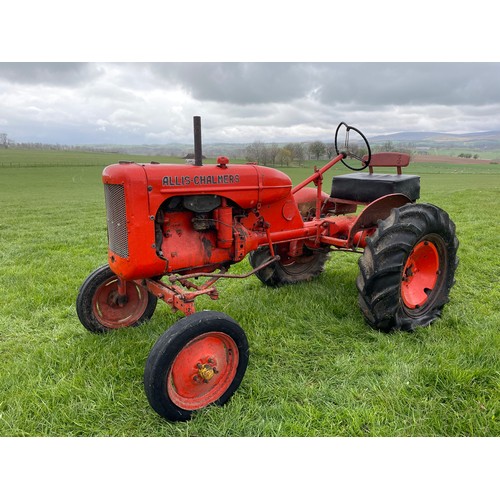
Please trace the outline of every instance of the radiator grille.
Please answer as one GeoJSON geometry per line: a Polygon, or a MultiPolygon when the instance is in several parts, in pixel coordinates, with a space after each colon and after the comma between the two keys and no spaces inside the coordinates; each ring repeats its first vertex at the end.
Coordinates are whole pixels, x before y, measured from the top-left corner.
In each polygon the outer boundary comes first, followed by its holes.
{"type": "Polygon", "coordinates": [[[126,218],[124,185],[105,184],[105,199],[107,215],[108,241],[109,249],[121,257],[126,258],[129,256],[128,241],[128,236],[126,218]]]}

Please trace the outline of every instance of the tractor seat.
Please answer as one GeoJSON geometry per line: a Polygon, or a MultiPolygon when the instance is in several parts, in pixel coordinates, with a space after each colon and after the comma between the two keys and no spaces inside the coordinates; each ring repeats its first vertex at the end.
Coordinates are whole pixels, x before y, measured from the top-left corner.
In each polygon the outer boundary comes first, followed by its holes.
{"type": "Polygon", "coordinates": [[[331,198],[344,200],[355,201],[362,203],[370,203],[377,199],[390,194],[402,194],[406,196],[413,202],[419,198],[420,194],[420,177],[416,175],[401,174],[401,167],[406,167],[409,163],[409,155],[397,153],[377,153],[372,155],[372,159],[370,163],[370,173],[356,173],[340,175],[333,178],[332,185],[331,198]],[[397,167],[398,174],[379,174],[373,173],[373,167],[387,167],[385,166],[397,167]]]}

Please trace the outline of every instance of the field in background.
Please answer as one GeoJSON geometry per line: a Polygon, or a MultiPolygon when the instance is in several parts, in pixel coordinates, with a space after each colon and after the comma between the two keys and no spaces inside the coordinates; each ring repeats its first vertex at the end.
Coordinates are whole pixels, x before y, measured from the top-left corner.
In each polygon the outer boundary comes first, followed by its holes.
{"type": "MultiPolygon", "coordinates": [[[[101,172],[104,165],[128,158],[124,155],[52,152],[9,158],[3,150],[0,154],[0,307],[0,436],[500,436],[500,261],[498,227],[500,208],[500,165],[477,165],[413,164],[407,171],[422,175],[422,201],[434,203],[448,211],[456,224],[460,243],[457,282],[441,320],[414,333],[383,334],[367,327],[356,304],[357,255],[333,252],[325,273],[314,282],[276,289],[265,288],[256,278],[221,281],[219,302],[202,297],[196,307],[224,311],[238,321],[247,332],[251,351],[249,366],[241,387],[225,407],[202,410],[190,423],[173,424],[162,420],[149,407],[141,384],[145,360],[156,339],[181,316],[171,314],[165,305],[160,303],[152,320],[147,325],[99,336],[88,333],[79,323],[74,304],[79,286],[91,271],[106,261],[106,227],[101,172]],[[14,162],[35,166],[5,166],[14,162]]],[[[296,184],[311,172],[311,168],[284,168],[296,184]]],[[[138,161],[176,161],[170,158],[133,157],[138,161]]],[[[250,270],[247,259],[231,270],[242,272],[250,270]]],[[[346,173],[340,166],[334,173],[346,173]]]]}

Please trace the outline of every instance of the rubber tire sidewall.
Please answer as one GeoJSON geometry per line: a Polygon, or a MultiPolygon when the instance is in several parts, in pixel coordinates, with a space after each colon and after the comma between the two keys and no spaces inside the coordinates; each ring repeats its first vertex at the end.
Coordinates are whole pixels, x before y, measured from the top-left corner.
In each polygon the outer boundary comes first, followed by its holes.
{"type": "Polygon", "coordinates": [[[360,272],[357,279],[358,301],[366,320],[372,327],[387,332],[394,330],[412,331],[419,327],[427,326],[439,317],[444,306],[449,300],[449,293],[455,282],[455,272],[458,265],[457,249],[459,244],[455,234],[455,226],[445,211],[434,205],[421,203],[422,204],[408,204],[392,210],[388,218],[378,222],[378,228],[372,237],[368,239],[365,251],[358,261],[360,272]],[[410,311],[404,304],[401,295],[401,282],[403,269],[412,250],[419,242],[428,239],[440,242],[441,277],[430,307],[423,305],[421,315],[415,310],[410,311]]]}
{"type": "Polygon", "coordinates": [[[238,350],[238,364],[235,375],[227,390],[217,400],[210,404],[221,406],[227,402],[240,385],[247,368],[249,357],[249,349],[246,334],[239,324],[229,316],[223,313],[212,311],[202,311],[180,319],[159,338],[151,350],[146,362],[144,374],[144,387],[147,398],[152,408],[162,417],[171,421],[188,421],[196,410],[186,410],[179,407],[170,399],[167,390],[167,378],[171,367],[176,357],[189,342],[208,332],[222,332],[229,336],[235,343],[238,350]]]}

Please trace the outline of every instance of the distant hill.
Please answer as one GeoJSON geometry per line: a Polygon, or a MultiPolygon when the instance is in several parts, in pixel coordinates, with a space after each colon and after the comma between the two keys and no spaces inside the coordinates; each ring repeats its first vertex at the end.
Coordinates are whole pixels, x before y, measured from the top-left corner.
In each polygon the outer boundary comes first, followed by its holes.
{"type": "MultiPolygon", "coordinates": [[[[383,149],[386,143],[391,143],[393,150],[406,150],[416,154],[430,154],[437,155],[458,156],[463,153],[478,155],[483,159],[500,159],[500,131],[492,131],[458,134],[416,131],[418,132],[401,132],[382,135],[368,136],[368,140],[374,150],[383,149]]],[[[188,154],[194,153],[193,144],[184,144],[180,143],[131,145],[121,144],[92,144],[76,146],[69,146],[34,144],[13,143],[13,148],[68,150],[123,154],[128,155],[165,156],[176,157],[182,159],[188,154]]],[[[245,158],[247,146],[251,143],[203,143],[203,154],[208,158],[216,158],[223,155],[232,158],[245,158]]],[[[321,141],[327,144],[332,144],[334,138],[321,141]]],[[[273,143],[282,148],[286,143],[273,143]]],[[[357,138],[355,134],[351,138],[355,143],[357,138]]],[[[307,145],[308,141],[295,141],[307,145]]]]}
{"type": "MultiPolygon", "coordinates": [[[[500,130],[474,133],[456,134],[436,132],[404,132],[368,137],[369,143],[375,146],[390,142],[396,145],[400,143],[410,148],[439,150],[440,149],[468,149],[481,151],[494,150],[500,150],[500,130]]],[[[92,145],[96,149],[104,149],[128,154],[165,155],[183,157],[187,154],[193,153],[193,144],[170,144],[156,145],[92,145]]],[[[244,157],[247,144],[243,143],[203,143],[203,153],[208,157],[215,157],[222,155],[237,157],[244,157]]]]}
{"type": "Polygon", "coordinates": [[[371,144],[378,144],[386,142],[398,142],[410,143],[417,147],[422,147],[426,146],[434,148],[438,148],[442,147],[449,148],[469,147],[487,149],[500,149],[500,131],[487,131],[483,132],[457,134],[434,132],[401,132],[392,134],[380,135],[367,138],[371,144]]]}
{"type": "MultiPolygon", "coordinates": [[[[126,145],[106,144],[82,146],[83,149],[87,148],[93,150],[114,152],[131,155],[168,156],[175,156],[183,159],[186,155],[194,153],[194,146],[190,144],[171,143],[162,145],[160,144],[149,145],[145,144],[141,145],[126,145]]],[[[236,143],[220,144],[208,143],[203,145],[203,154],[207,157],[213,158],[223,155],[231,155],[237,157],[243,157],[245,153],[246,144],[234,144],[236,143]]]]}

